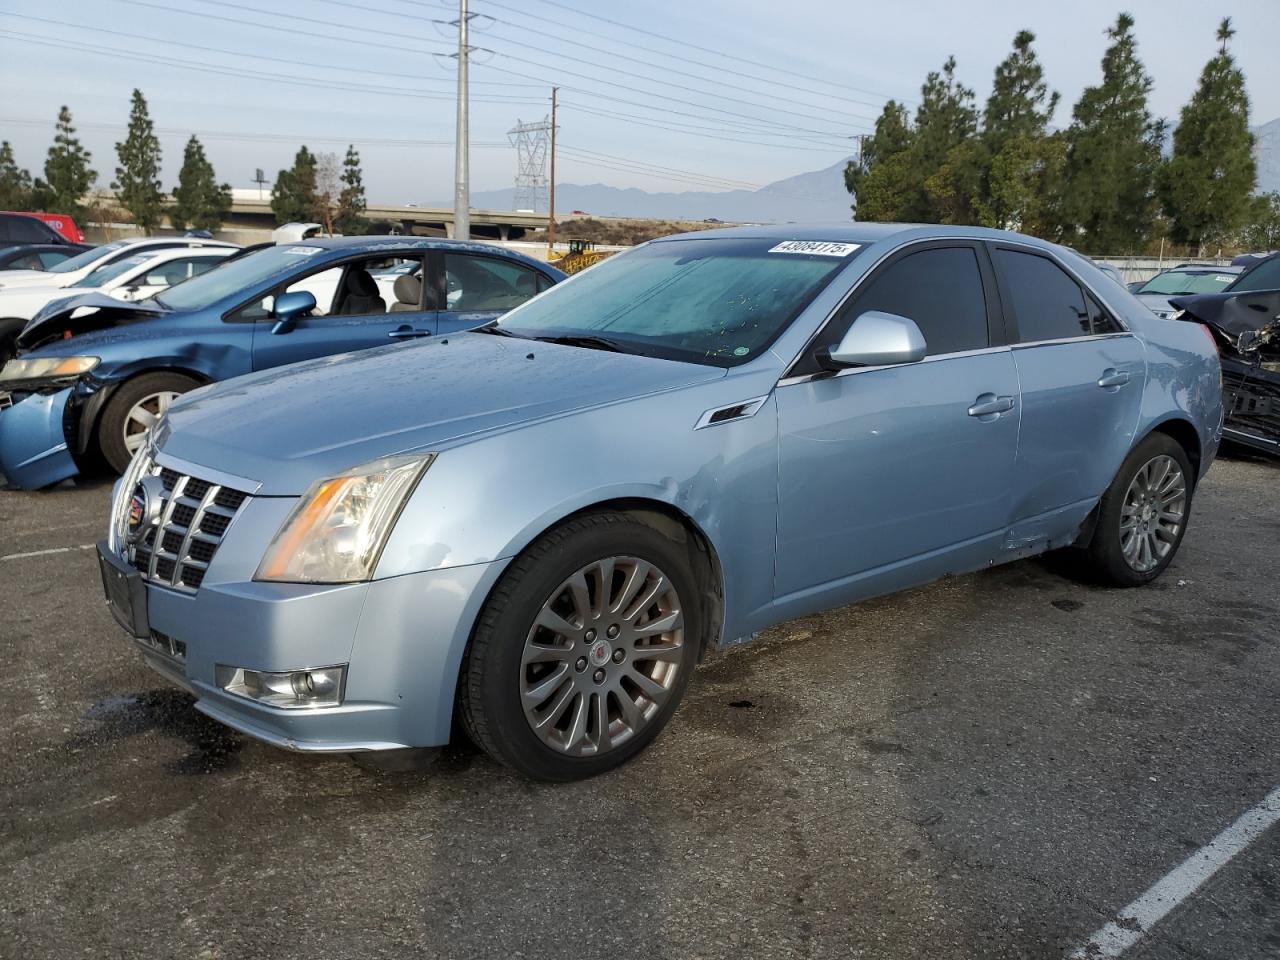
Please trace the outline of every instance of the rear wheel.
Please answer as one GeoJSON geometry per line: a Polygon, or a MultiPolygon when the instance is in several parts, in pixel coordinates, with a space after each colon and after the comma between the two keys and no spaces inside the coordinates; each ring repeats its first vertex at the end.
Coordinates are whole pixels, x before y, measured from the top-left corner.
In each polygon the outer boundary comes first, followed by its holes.
{"type": "Polygon", "coordinates": [[[1088,552],[1092,568],[1106,580],[1119,586],[1137,586],[1150,582],[1160,575],[1173,559],[1185,534],[1192,500],[1193,472],[1185,450],[1166,434],[1156,433],[1149,436],[1131,452],[1100,502],[1098,520],[1088,552]]]}
{"type": "Polygon", "coordinates": [[[199,382],[185,375],[167,372],[158,372],[139,376],[122,385],[108,403],[100,419],[97,431],[98,446],[109,465],[118,473],[124,473],[131,459],[142,443],[148,430],[178,397],[200,386],[199,382]]]}
{"type": "Polygon", "coordinates": [[[462,671],[460,707],[468,733],[492,757],[533,778],[563,781],[592,776],[619,765],[648,745],[669,721],[696,665],[702,627],[696,583],[685,548],[659,531],[624,514],[604,513],[578,518],[543,536],[514,562],[495,589],[479,619],[462,671]]]}

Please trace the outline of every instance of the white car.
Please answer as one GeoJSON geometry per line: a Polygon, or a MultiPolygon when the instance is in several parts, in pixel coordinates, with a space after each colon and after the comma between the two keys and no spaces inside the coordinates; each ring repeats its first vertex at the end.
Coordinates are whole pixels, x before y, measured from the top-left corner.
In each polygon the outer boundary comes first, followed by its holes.
{"type": "Polygon", "coordinates": [[[14,335],[41,309],[50,302],[90,293],[102,293],[124,301],[143,300],[173,285],[208,271],[239,249],[229,244],[216,247],[196,248],[168,248],[140,251],[102,264],[68,286],[30,286],[0,290],[0,357],[4,356],[5,334],[14,335]]]}
{"type": "Polygon", "coordinates": [[[184,237],[139,237],[116,240],[93,248],[43,271],[29,270],[7,270],[0,277],[0,293],[19,288],[42,287],[68,287],[82,280],[94,270],[137,254],[162,250],[209,249],[236,250],[239,245],[207,239],[184,237]]]}

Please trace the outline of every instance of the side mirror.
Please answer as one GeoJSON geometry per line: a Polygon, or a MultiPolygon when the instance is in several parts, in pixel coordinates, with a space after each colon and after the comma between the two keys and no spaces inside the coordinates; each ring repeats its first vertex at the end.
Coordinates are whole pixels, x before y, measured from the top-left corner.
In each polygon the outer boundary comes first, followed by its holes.
{"type": "Polygon", "coordinates": [[[275,322],[271,331],[275,335],[286,334],[293,330],[299,317],[315,309],[316,303],[314,295],[308,291],[294,291],[281,294],[275,299],[274,308],[275,322]]]}
{"type": "Polygon", "coordinates": [[[850,367],[906,364],[920,361],[926,356],[927,346],[924,336],[915,322],[903,316],[877,311],[869,311],[858,316],[837,346],[818,350],[817,360],[824,369],[833,371],[850,367]]]}

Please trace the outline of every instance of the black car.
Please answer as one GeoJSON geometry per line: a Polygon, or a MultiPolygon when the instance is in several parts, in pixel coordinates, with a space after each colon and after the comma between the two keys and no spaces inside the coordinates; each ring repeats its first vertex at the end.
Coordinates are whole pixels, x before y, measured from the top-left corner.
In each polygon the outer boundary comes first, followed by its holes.
{"type": "Polygon", "coordinates": [[[65,243],[57,244],[36,244],[0,245],[0,271],[9,270],[27,270],[44,271],[82,252],[91,249],[90,245],[65,243]]]}
{"type": "Polygon", "coordinates": [[[1223,374],[1224,438],[1280,457],[1280,252],[1259,260],[1219,293],[1172,297],[1169,302],[1175,311],[1172,318],[1202,323],[1210,330],[1219,346],[1223,374]]]}
{"type": "Polygon", "coordinates": [[[52,227],[39,218],[19,213],[0,213],[0,244],[9,245],[22,245],[43,244],[64,246],[72,244],[69,240],[52,227]]]}

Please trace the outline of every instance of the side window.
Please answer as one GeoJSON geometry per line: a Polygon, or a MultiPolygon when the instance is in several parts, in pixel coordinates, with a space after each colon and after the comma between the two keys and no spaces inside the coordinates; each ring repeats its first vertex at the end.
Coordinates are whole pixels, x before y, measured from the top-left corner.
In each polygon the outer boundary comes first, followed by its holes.
{"type": "MultiPolygon", "coordinates": [[[[317,305],[310,316],[316,317],[329,315],[343,275],[343,267],[338,265],[307,276],[293,283],[286,288],[285,292],[305,291],[313,294],[317,305]]],[[[265,309],[261,316],[269,316],[270,306],[264,304],[265,309]]]]}
{"type": "Polygon", "coordinates": [[[542,288],[539,284],[540,274],[533,270],[514,263],[493,258],[460,254],[447,253],[443,256],[446,288],[446,309],[463,312],[509,310],[531,298],[542,288]]]}
{"type": "Polygon", "coordinates": [[[1113,333],[1120,333],[1124,331],[1118,323],[1091,293],[1086,294],[1089,310],[1091,331],[1094,335],[1113,333]]]}
{"type": "Polygon", "coordinates": [[[11,261],[7,266],[11,269],[32,270],[41,271],[45,269],[45,264],[42,262],[44,257],[34,254],[30,254],[11,261]]]}
{"type": "Polygon", "coordinates": [[[212,258],[181,258],[166,262],[147,272],[142,281],[143,286],[171,286],[204,272],[211,268],[217,261],[212,258]]]}
{"type": "Polygon", "coordinates": [[[1025,343],[1078,337],[1091,334],[1090,315],[1086,310],[1080,284],[1048,257],[1006,249],[998,248],[994,252],[997,265],[1008,288],[1019,331],[1019,341],[1025,343]]]}
{"type": "Polygon", "coordinates": [[[29,217],[20,216],[10,219],[9,239],[18,242],[28,242],[32,243],[47,242],[51,231],[36,219],[29,217]]]}
{"type": "Polygon", "coordinates": [[[48,269],[60,263],[72,254],[53,251],[47,251],[38,254],[41,266],[32,269],[48,269]]]}
{"type": "Polygon", "coordinates": [[[868,311],[882,311],[909,318],[918,325],[925,338],[928,355],[938,355],[980,349],[989,346],[986,304],[981,273],[975,250],[970,247],[948,247],[923,250],[898,260],[871,278],[869,284],[847,305],[842,322],[832,323],[831,345],[841,337],[858,316],[868,311]]]}

